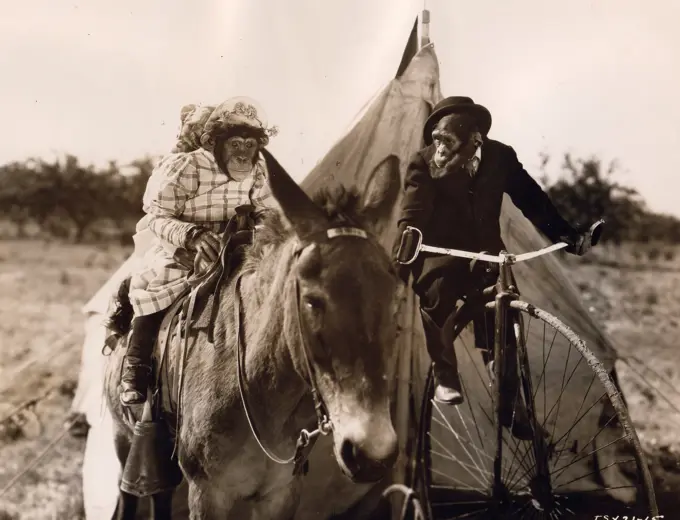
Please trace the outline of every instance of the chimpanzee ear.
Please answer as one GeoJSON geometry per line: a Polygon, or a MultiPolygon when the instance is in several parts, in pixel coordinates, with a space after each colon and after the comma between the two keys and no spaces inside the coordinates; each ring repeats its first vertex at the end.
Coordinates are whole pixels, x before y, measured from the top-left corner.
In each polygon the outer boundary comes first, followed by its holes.
{"type": "Polygon", "coordinates": [[[383,160],[375,167],[370,176],[365,188],[363,198],[363,214],[369,225],[374,228],[391,214],[400,192],[401,185],[400,166],[400,162],[398,156],[391,154],[383,160]]]}

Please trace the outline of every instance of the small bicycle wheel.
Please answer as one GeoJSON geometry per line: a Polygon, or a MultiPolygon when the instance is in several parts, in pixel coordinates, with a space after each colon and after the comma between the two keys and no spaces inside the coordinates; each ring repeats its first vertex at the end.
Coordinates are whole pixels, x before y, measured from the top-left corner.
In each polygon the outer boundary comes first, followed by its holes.
{"type": "MultiPolygon", "coordinates": [[[[592,517],[597,514],[658,514],[650,475],[635,431],[630,422],[625,404],[607,369],[572,330],[552,315],[522,301],[510,301],[514,327],[505,333],[515,335],[518,349],[517,396],[508,396],[501,384],[500,394],[518,407],[524,405],[545,434],[544,442],[535,436],[530,440],[519,440],[509,431],[518,414],[501,429],[502,457],[498,474],[494,469],[494,457],[497,452],[499,420],[494,411],[494,392],[490,383],[489,370],[482,361],[479,349],[474,348],[470,330],[464,330],[454,343],[465,402],[455,407],[433,402],[434,384],[430,373],[422,408],[418,451],[425,505],[432,519],[477,518],[544,518],[548,519],[592,517]],[[505,493],[493,492],[497,473],[505,493]]],[[[493,321],[493,312],[484,314],[493,321]]],[[[486,308],[494,309],[492,301],[486,308]]]]}

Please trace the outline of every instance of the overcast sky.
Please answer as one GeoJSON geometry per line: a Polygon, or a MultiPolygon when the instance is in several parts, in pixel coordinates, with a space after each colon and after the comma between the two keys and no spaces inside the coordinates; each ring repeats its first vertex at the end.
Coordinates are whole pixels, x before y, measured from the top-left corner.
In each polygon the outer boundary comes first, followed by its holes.
{"type": "MultiPolygon", "coordinates": [[[[72,2],[61,0],[0,0],[0,113],[4,118],[0,132],[0,162],[69,151],[87,162],[102,163],[109,159],[125,162],[144,155],[165,153],[174,143],[181,105],[191,102],[215,103],[234,95],[249,95],[259,100],[281,132],[271,143],[272,150],[298,179],[305,175],[345,130],[361,107],[394,75],[415,16],[423,6],[422,0],[285,0],[132,0],[72,2]]],[[[440,62],[441,83],[445,95],[468,95],[489,108],[495,120],[490,135],[513,146],[531,173],[538,175],[539,153],[590,155],[621,162],[621,181],[639,189],[652,209],[680,215],[678,200],[680,152],[680,30],[680,1],[656,0],[645,7],[642,0],[572,0],[563,3],[540,0],[426,0],[432,15],[431,34],[440,62]]]]}

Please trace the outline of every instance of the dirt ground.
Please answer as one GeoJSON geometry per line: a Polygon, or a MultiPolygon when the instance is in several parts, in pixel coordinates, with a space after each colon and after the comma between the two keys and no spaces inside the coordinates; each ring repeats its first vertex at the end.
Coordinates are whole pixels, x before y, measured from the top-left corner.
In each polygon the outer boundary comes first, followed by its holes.
{"type": "MultiPolygon", "coordinates": [[[[77,520],[82,518],[80,471],[85,441],[66,434],[37,466],[27,471],[7,492],[5,488],[43,450],[61,429],[70,405],[79,368],[83,326],[82,306],[121,263],[128,252],[119,247],[66,245],[39,241],[0,241],[0,458],[0,520],[77,520]],[[47,397],[39,401],[36,406],[13,420],[3,420],[18,404],[46,393],[47,397]]],[[[605,329],[624,360],[618,368],[624,392],[634,423],[650,459],[662,515],[669,520],[680,508],[680,361],[678,338],[680,331],[680,251],[647,245],[643,247],[604,247],[584,260],[567,262],[586,303],[605,329]]]]}

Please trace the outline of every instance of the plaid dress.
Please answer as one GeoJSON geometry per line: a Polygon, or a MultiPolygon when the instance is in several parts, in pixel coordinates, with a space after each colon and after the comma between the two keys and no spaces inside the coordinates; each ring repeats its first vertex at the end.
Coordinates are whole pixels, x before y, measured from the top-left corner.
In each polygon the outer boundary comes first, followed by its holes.
{"type": "Polygon", "coordinates": [[[155,168],[148,182],[143,199],[143,208],[146,214],[137,225],[138,236],[145,234],[151,238],[148,250],[143,255],[140,269],[133,273],[130,284],[130,300],[136,316],[152,314],[168,308],[189,286],[188,279],[190,271],[174,259],[174,251],[179,248],[186,249],[188,233],[198,225],[216,233],[221,233],[239,205],[250,204],[260,208],[273,208],[277,206],[267,184],[265,160],[260,159],[253,169],[253,174],[240,181],[230,180],[219,168],[212,154],[204,149],[200,148],[192,152],[171,154],[163,158],[155,168]]]}

